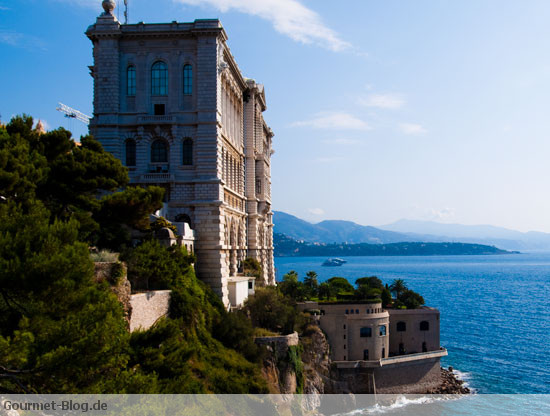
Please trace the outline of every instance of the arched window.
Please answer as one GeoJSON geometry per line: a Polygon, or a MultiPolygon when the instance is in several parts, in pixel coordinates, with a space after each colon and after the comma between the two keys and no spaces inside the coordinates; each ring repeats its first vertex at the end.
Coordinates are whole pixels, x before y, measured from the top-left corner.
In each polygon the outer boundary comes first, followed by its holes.
{"type": "Polygon", "coordinates": [[[193,140],[189,138],[185,138],[183,142],[182,147],[182,164],[185,165],[192,165],[193,163],[193,140]]]}
{"type": "Polygon", "coordinates": [[[127,95],[130,96],[135,96],[136,92],[136,70],[135,66],[131,65],[127,68],[127,95]]]}
{"type": "Polygon", "coordinates": [[[190,65],[185,65],[183,68],[183,91],[184,95],[192,95],[193,77],[193,73],[192,66],[190,65]]]}
{"type": "Polygon", "coordinates": [[[366,348],[363,352],[363,360],[368,361],[369,359],[369,350],[367,349],[366,348]]]}
{"type": "Polygon", "coordinates": [[[386,327],[385,325],[381,325],[380,327],[379,325],[379,335],[382,336],[386,336],[386,327]]]}
{"type": "Polygon", "coordinates": [[[426,352],[428,351],[426,342],[423,342],[422,345],[422,352],[426,352]]]}
{"type": "Polygon", "coordinates": [[[179,214],[175,217],[175,221],[178,222],[188,223],[191,228],[191,219],[189,215],[185,214],[179,214]]]}
{"type": "Polygon", "coordinates": [[[397,321],[396,330],[398,332],[405,332],[406,330],[406,323],[402,321],[398,322],[397,321]]]}
{"type": "Polygon", "coordinates": [[[168,93],[168,71],[166,63],[159,61],[153,64],[151,74],[152,95],[161,96],[166,96],[168,93]]]}
{"type": "Polygon", "coordinates": [[[166,141],[159,139],[153,142],[151,148],[151,163],[166,163],[168,160],[168,151],[166,141]]]}
{"type": "Polygon", "coordinates": [[[427,321],[421,321],[420,324],[420,331],[429,331],[429,322],[427,321]]]}
{"type": "Polygon", "coordinates": [[[125,143],[126,166],[135,166],[136,164],[136,144],[135,140],[131,139],[127,139],[125,143]]]}

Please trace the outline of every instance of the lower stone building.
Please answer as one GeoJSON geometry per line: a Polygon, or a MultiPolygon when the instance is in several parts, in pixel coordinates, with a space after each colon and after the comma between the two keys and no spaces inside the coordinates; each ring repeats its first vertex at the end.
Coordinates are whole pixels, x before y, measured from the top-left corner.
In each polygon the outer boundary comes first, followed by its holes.
{"type": "Polygon", "coordinates": [[[313,311],[320,327],[325,334],[330,345],[333,375],[338,382],[333,384],[336,393],[352,392],[357,393],[423,393],[439,386],[441,382],[440,358],[447,355],[447,351],[440,346],[439,312],[436,308],[424,307],[412,310],[394,309],[384,309],[380,303],[348,302],[305,302],[298,305],[299,309],[313,311]]]}

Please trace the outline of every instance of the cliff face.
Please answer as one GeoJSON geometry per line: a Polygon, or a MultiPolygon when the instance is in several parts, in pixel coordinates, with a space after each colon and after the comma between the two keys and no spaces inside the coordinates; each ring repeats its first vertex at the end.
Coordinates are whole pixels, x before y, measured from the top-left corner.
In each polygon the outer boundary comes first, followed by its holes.
{"type": "Polygon", "coordinates": [[[330,347],[324,334],[318,326],[310,325],[305,330],[300,340],[303,350],[302,355],[302,359],[304,367],[304,374],[305,378],[304,385],[304,393],[309,395],[312,394],[325,394],[325,384],[328,380],[330,372],[330,347]]]}
{"type": "Polygon", "coordinates": [[[255,339],[256,344],[265,346],[268,352],[263,362],[262,373],[263,377],[268,383],[270,393],[275,394],[291,394],[303,392],[303,376],[301,356],[301,349],[299,342],[298,334],[295,332],[287,336],[264,337],[259,337],[255,339]]]}

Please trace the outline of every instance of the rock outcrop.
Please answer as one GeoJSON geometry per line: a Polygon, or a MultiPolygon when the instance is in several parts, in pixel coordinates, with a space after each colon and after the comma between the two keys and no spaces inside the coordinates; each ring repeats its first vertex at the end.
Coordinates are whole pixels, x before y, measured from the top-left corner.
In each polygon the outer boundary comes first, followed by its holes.
{"type": "Polygon", "coordinates": [[[468,387],[464,386],[464,381],[459,379],[453,372],[453,368],[449,367],[448,369],[441,368],[441,377],[442,381],[440,386],[427,392],[427,393],[432,394],[470,394],[471,391],[468,387]]]}
{"type": "Polygon", "coordinates": [[[309,325],[305,330],[300,339],[302,347],[302,360],[304,367],[304,394],[325,394],[325,383],[328,379],[330,372],[330,347],[324,334],[318,326],[313,325],[309,325]]]}

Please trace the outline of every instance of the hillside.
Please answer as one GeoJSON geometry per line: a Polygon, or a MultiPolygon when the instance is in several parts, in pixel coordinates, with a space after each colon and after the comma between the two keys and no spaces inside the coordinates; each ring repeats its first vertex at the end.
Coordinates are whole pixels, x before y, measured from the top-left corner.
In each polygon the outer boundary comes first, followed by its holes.
{"type": "Polygon", "coordinates": [[[275,257],[285,257],[334,256],[338,257],[345,256],[418,256],[441,255],[486,255],[511,254],[512,252],[499,249],[493,246],[482,245],[478,244],[456,243],[434,243],[412,242],[404,242],[384,244],[369,244],[365,243],[351,244],[334,243],[330,244],[320,243],[310,243],[296,240],[287,236],[277,233],[274,235],[275,257]]]}
{"type": "Polygon", "coordinates": [[[455,242],[495,246],[506,250],[537,251],[550,251],[550,234],[539,232],[521,232],[500,227],[485,225],[468,225],[439,223],[430,221],[400,220],[394,223],[378,227],[364,226],[350,221],[332,220],[327,220],[314,224],[280,211],[274,211],[275,232],[287,235],[299,241],[307,241],[315,243],[357,243],[384,244],[400,242],[455,242]]]}
{"type": "Polygon", "coordinates": [[[275,232],[286,235],[297,240],[301,240],[320,243],[339,243],[343,242],[352,243],[362,243],[379,244],[400,242],[407,241],[439,241],[432,236],[412,236],[404,233],[400,233],[381,229],[369,226],[363,226],[350,221],[332,220],[328,220],[315,224],[310,223],[292,215],[278,211],[274,211],[274,216],[275,232]]]}

